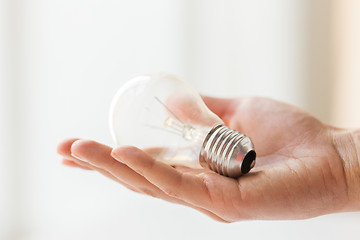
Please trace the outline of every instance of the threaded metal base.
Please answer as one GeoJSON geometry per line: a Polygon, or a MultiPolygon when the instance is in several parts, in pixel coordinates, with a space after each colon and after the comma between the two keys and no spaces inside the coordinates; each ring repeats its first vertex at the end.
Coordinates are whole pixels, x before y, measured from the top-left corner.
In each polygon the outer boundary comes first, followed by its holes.
{"type": "Polygon", "coordinates": [[[204,141],[201,149],[199,158],[201,166],[208,168],[222,175],[236,178],[249,172],[254,167],[256,155],[253,145],[250,138],[241,133],[222,125],[214,126],[207,135],[204,141]]]}

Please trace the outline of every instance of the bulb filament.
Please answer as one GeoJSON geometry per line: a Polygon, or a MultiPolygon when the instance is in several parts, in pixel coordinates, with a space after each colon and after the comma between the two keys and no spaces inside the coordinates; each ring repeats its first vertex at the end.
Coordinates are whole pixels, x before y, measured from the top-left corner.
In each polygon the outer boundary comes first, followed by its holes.
{"type": "Polygon", "coordinates": [[[165,129],[169,130],[173,133],[175,133],[182,136],[183,138],[187,140],[198,144],[202,144],[208,132],[200,128],[197,128],[187,123],[183,123],[170,108],[163,103],[159,98],[155,96],[154,98],[165,108],[166,108],[167,112],[174,117],[169,117],[165,119],[164,124],[165,129]]]}

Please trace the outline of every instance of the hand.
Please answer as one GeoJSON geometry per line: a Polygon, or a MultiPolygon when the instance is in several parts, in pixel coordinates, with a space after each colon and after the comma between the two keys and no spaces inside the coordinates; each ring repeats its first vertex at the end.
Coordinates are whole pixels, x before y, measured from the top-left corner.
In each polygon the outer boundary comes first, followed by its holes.
{"type": "MultiPolygon", "coordinates": [[[[358,187],[352,187],[356,181],[360,182],[360,177],[347,177],[360,169],[344,169],[345,165],[356,159],[345,159],[350,156],[341,147],[338,140],[343,135],[345,139],[349,134],[343,134],[340,130],[326,125],[298,108],[265,98],[254,98],[220,99],[204,97],[204,101],[211,110],[224,120],[226,125],[251,137],[257,152],[257,162],[255,168],[249,173],[237,179],[225,177],[206,169],[194,169],[178,166],[173,167],[157,161],[145,152],[134,147],[121,147],[114,149],[93,141],[72,139],[66,140],[59,145],[58,152],[64,157],[63,164],[95,170],[134,191],[139,192],[168,201],[185,205],[198,210],[219,221],[230,222],[247,219],[303,219],[335,212],[354,210],[354,202],[358,192],[358,187]]],[[[357,152],[353,148],[350,152],[357,152]]]]}

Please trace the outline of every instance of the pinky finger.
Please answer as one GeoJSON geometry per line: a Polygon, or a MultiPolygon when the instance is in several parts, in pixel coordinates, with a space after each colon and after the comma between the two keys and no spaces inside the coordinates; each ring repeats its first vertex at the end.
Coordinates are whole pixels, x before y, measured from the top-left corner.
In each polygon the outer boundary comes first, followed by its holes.
{"type": "Polygon", "coordinates": [[[63,158],[61,163],[64,165],[71,167],[75,167],[80,168],[86,170],[92,170],[91,168],[84,166],[80,165],[76,163],[72,160],[67,159],[63,158]]]}
{"type": "Polygon", "coordinates": [[[116,177],[112,175],[112,174],[105,170],[92,165],[86,162],[76,159],[74,162],[76,164],[80,167],[86,168],[90,170],[94,170],[107,177],[117,182],[118,182],[126,188],[127,188],[132,191],[139,193],[143,193],[140,191],[135,187],[120,180],[116,177]]]}

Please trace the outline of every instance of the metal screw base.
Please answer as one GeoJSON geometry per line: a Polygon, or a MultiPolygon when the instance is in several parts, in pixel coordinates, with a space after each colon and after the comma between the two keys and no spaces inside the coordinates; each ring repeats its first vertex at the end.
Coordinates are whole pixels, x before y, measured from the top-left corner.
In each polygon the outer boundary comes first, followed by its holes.
{"type": "Polygon", "coordinates": [[[205,168],[208,168],[222,175],[236,178],[249,172],[254,167],[256,155],[253,145],[250,138],[241,133],[222,125],[214,126],[207,135],[204,141],[201,149],[199,158],[201,166],[205,168]]]}

